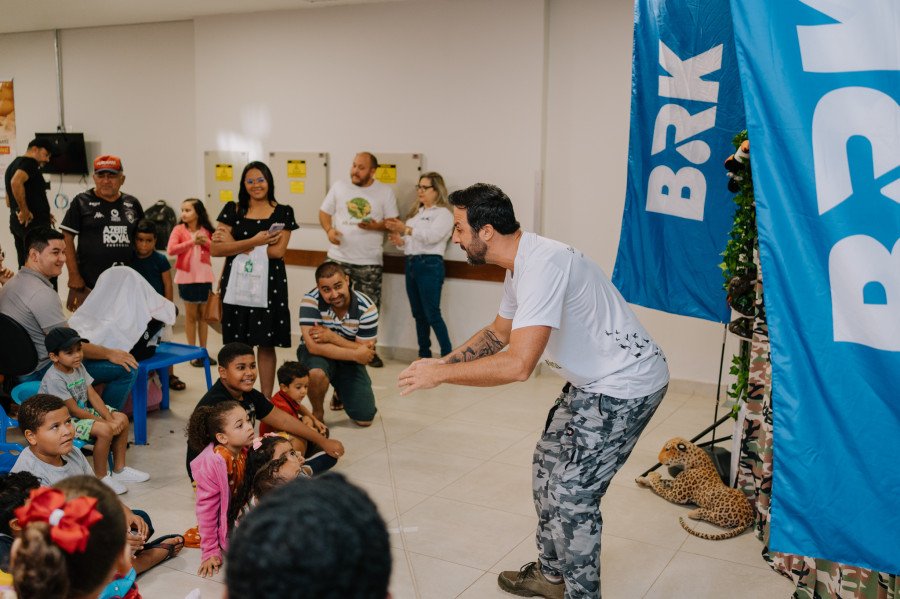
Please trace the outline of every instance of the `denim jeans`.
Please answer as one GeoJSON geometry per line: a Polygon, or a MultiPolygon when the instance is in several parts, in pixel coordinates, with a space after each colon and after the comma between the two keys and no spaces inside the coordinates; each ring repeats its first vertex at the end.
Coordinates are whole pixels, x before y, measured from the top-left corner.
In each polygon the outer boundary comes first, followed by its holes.
{"type": "Polygon", "coordinates": [[[83,365],[94,380],[94,384],[105,383],[105,388],[102,395],[105,404],[117,409],[122,409],[137,377],[137,368],[127,372],[124,367],[114,364],[106,360],[84,360],[83,365]]]}
{"type": "Polygon", "coordinates": [[[412,313],[415,320],[419,351],[419,357],[432,357],[430,330],[434,330],[440,349],[441,355],[449,354],[452,350],[447,327],[442,317],[440,309],[441,291],[445,276],[443,257],[438,255],[426,254],[406,256],[406,288],[412,313]]]}

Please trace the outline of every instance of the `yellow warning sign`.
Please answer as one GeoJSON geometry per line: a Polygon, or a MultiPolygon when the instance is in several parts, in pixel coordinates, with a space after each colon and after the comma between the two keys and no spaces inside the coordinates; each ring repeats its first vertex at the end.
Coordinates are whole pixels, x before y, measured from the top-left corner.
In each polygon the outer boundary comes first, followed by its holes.
{"type": "Polygon", "coordinates": [[[391,185],[397,183],[397,168],[395,164],[380,164],[376,170],[375,177],[380,182],[391,185]]]}
{"type": "Polygon", "coordinates": [[[287,160],[287,178],[305,178],[307,173],[306,162],[305,160],[287,160]]]}
{"type": "Polygon", "coordinates": [[[219,197],[220,201],[225,202],[229,202],[233,201],[233,191],[229,189],[220,189],[219,192],[219,197]]]}
{"type": "Polygon", "coordinates": [[[216,180],[221,181],[228,182],[233,180],[233,165],[229,164],[216,164],[216,180]]]}
{"type": "Polygon", "coordinates": [[[290,181],[290,194],[305,194],[305,181],[290,181]]]}

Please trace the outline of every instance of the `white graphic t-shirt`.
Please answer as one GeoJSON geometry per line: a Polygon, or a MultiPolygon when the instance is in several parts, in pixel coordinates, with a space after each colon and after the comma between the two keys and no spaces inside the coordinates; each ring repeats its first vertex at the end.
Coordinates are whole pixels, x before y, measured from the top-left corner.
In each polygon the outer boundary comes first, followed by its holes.
{"type": "Polygon", "coordinates": [[[338,261],[356,265],[381,265],[384,239],[384,231],[374,231],[362,229],[357,225],[364,221],[382,221],[386,218],[395,218],[399,215],[396,198],[391,187],[376,180],[369,187],[360,187],[346,181],[339,181],[332,186],[320,208],[324,212],[332,216],[332,226],[342,234],[340,245],[330,244],[327,256],[338,261]]]}
{"type": "Polygon", "coordinates": [[[499,313],[501,317],[511,319],[513,329],[535,326],[547,326],[553,328],[544,353],[545,363],[573,385],[587,392],[604,394],[623,399],[642,397],[661,389],[670,379],[664,354],[640,323],[634,313],[602,270],[580,252],[562,243],[525,231],[520,239],[512,273],[507,271],[499,313]]]}

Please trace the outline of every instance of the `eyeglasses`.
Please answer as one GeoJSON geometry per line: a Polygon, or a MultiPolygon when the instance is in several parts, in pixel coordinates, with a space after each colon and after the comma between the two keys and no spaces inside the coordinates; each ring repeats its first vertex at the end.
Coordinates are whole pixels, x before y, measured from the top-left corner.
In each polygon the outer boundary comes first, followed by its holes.
{"type": "Polygon", "coordinates": [[[249,178],[245,180],[246,185],[261,184],[267,180],[263,177],[259,177],[254,179],[253,178],[249,178]]]}
{"type": "Polygon", "coordinates": [[[429,190],[434,188],[434,186],[430,186],[416,185],[415,188],[416,190],[421,191],[429,190]]]}

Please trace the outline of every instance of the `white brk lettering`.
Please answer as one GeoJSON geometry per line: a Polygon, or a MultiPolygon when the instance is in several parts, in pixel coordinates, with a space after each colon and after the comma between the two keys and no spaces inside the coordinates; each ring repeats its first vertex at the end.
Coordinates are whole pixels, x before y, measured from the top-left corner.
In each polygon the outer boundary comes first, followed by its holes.
{"type": "Polygon", "coordinates": [[[857,343],[886,351],[900,351],[900,240],[896,241],[892,253],[875,239],[864,235],[855,235],[839,240],[829,254],[829,273],[832,301],[832,312],[835,341],[857,343]]]}

